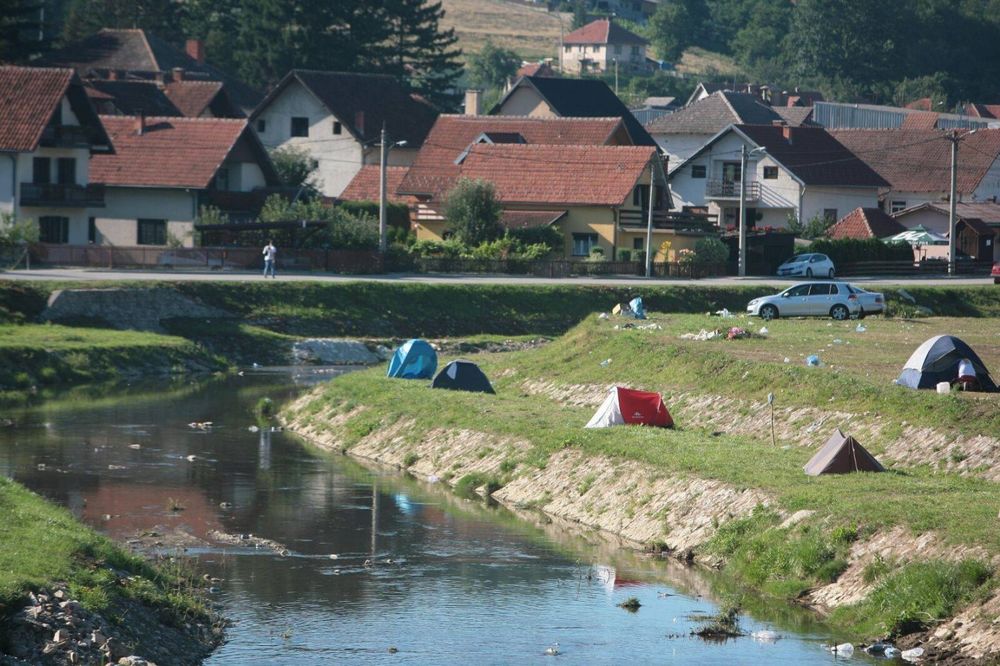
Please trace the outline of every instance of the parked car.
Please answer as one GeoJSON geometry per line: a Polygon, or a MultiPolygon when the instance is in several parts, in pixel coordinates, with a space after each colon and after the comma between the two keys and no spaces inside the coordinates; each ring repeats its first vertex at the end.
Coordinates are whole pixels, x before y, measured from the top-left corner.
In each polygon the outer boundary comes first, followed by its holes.
{"type": "Polygon", "coordinates": [[[867,315],[878,314],[883,314],[885,307],[885,299],[883,294],[879,292],[871,292],[852,284],[847,286],[852,292],[858,296],[860,307],[858,316],[862,318],[867,315]]]}
{"type": "Polygon", "coordinates": [[[991,275],[993,278],[994,284],[1000,284],[1000,262],[998,262],[993,264],[991,275]]]}
{"type": "Polygon", "coordinates": [[[777,294],[753,299],[747,304],[747,313],[768,320],[780,317],[809,316],[829,316],[837,320],[844,320],[860,314],[861,308],[859,295],[853,291],[850,285],[846,283],[823,281],[796,284],[777,294]]]}
{"type": "Polygon", "coordinates": [[[810,253],[793,256],[780,265],[776,273],[780,276],[822,277],[832,279],[835,274],[835,268],[831,259],[823,254],[810,253]]]}

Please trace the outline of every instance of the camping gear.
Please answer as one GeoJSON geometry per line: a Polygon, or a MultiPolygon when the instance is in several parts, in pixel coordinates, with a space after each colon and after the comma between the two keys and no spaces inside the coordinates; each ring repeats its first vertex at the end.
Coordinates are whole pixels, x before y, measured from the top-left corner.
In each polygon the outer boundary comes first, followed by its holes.
{"type": "Polygon", "coordinates": [[[432,388],[436,388],[474,392],[480,392],[494,394],[495,392],[489,380],[477,365],[469,361],[457,360],[448,364],[437,374],[432,383],[432,388]]]}
{"type": "Polygon", "coordinates": [[[612,387],[608,396],[585,427],[590,428],[602,428],[617,425],[634,424],[661,427],[673,427],[673,421],[659,393],[634,390],[622,387],[612,387]]]}
{"type": "Polygon", "coordinates": [[[950,382],[938,382],[936,385],[936,392],[939,394],[946,394],[950,393],[950,382]]]}
{"type": "Polygon", "coordinates": [[[396,349],[390,361],[387,373],[387,377],[409,379],[429,379],[433,377],[437,367],[437,356],[435,351],[427,341],[419,339],[410,339],[396,349]]]}
{"type": "Polygon", "coordinates": [[[628,307],[621,304],[616,304],[612,310],[612,314],[616,316],[621,316],[628,313],[628,307]]]}
{"type": "Polygon", "coordinates": [[[629,302],[629,308],[636,319],[646,319],[643,302],[641,297],[636,297],[629,302]]]}
{"type": "Polygon", "coordinates": [[[978,383],[981,390],[991,392],[996,391],[997,387],[979,356],[964,342],[956,337],[948,335],[939,335],[927,340],[916,349],[905,364],[902,372],[896,381],[898,385],[916,389],[934,389],[939,382],[951,382],[958,379],[959,362],[964,358],[969,360],[976,372],[978,383]]]}
{"type": "Polygon", "coordinates": [[[813,476],[861,471],[881,472],[885,471],[879,462],[860,444],[853,437],[847,436],[838,428],[819,451],[814,455],[804,467],[805,474],[813,476]]]}

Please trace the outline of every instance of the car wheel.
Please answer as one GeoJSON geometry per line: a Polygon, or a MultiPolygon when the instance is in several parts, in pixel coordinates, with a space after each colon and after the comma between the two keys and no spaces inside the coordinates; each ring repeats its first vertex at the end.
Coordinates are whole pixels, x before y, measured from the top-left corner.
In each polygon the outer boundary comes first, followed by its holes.
{"type": "Polygon", "coordinates": [[[994,280],[994,284],[999,285],[1000,285],[1000,277],[995,277],[994,280]]]}
{"type": "Polygon", "coordinates": [[[762,319],[767,320],[778,319],[778,312],[777,308],[773,305],[768,304],[761,307],[759,311],[759,314],[762,319]]]}
{"type": "Polygon", "coordinates": [[[806,276],[807,278],[811,278],[813,277],[813,273],[811,268],[807,268],[806,272],[806,276]]]}
{"type": "Polygon", "coordinates": [[[841,304],[837,304],[832,307],[830,311],[830,316],[834,319],[840,321],[848,319],[850,315],[849,311],[847,307],[841,304]]]}
{"type": "Polygon", "coordinates": [[[833,279],[835,275],[835,272],[833,268],[830,268],[828,272],[828,275],[829,279],[833,279]]]}
{"type": "Polygon", "coordinates": [[[858,319],[864,319],[867,314],[862,307],[859,311],[858,315],[858,319]]]}

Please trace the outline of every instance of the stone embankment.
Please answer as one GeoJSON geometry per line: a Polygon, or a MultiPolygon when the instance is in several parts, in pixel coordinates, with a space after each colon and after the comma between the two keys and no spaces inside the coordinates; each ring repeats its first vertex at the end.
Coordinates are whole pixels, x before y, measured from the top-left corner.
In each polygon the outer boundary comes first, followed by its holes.
{"type": "MultiPolygon", "coordinates": [[[[470,474],[508,479],[491,497],[516,510],[537,510],[555,518],[613,534],[637,549],[667,552],[685,561],[720,564],[698,552],[723,523],[750,515],[758,505],[768,506],[781,517],[786,528],[802,522],[822,527],[824,518],[813,511],[782,512],[767,493],[753,488],[741,488],[715,480],[669,474],[649,464],[593,456],[574,449],[563,449],[538,466],[516,462],[533,446],[528,442],[484,432],[440,428],[413,438],[414,424],[403,420],[379,426],[348,447],[349,422],[368,411],[363,405],[320,413],[309,407],[321,389],[298,398],[285,412],[285,426],[320,447],[403,469],[421,478],[453,484],[470,474]]],[[[977,548],[957,548],[930,532],[917,536],[899,528],[860,539],[850,550],[847,570],[834,583],[812,590],[804,601],[821,613],[864,599],[875,587],[864,580],[864,568],[876,557],[899,564],[928,559],[958,560],[968,557],[991,561],[986,552],[977,548]]],[[[956,661],[1000,654],[1000,594],[974,604],[919,638],[930,654],[956,661]]],[[[605,387],[566,387],[527,383],[525,389],[558,398],[599,402],[607,392],[605,387]]],[[[782,434],[799,432],[801,419],[817,420],[818,416],[791,409],[782,434]]],[[[694,417],[701,399],[688,396],[672,404],[694,417]]]]}
{"type": "Polygon", "coordinates": [[[171,289],[163,288],[141,289],[77,289],[57,290],[50,295],[46,309],[40,315],[41,320],[54,322],[88,320],[105,322],[112,327],[123,330],[137,330],[161,333],[166,333],[161,324],[162,320],[177,318],[234,318],[233,314],[217,308],[206,306],[171,289]]]}

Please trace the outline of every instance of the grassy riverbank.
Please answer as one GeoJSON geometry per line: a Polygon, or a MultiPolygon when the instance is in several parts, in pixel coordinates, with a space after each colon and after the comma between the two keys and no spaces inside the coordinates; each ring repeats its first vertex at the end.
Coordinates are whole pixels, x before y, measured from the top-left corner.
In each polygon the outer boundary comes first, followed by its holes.
{"type": "MultiPolygon", "coordinates": [[[[192,626],[210,627],[214,619],[198,589],[197,581],[177,565],[158,565],[128,553],[73,518],[68,511],[52,504],[10,480],[0,478],[0,504],[4,517],[0,526],[0,610],[0,655],[35,649],[36,645],[10,644],[23,641],[32,628],[25,628],[13,613],[29,603],[28,594],[64,589],[67,598],[79,604],[87,618],[77,621],[92,622],[106,634],[148,656],[158,653],[166,641],[176,646],[176,637],[165,637],[163,632],[185,634],[196,644],[200,639],[192,626]],[[145,615],[156,619],[152,622],[144,622],[145,615]],[[156,629],[162,623],[163,631],[156,629]]],[[[193,661],[199,656],[197,652],[186,656],[193,661]]],[[[200,652],[205,653],[210,646],[202,645],[200,652]]],[[[52,629],[44,630],[50,639],[52,629]]],[[[64,645],[59,650],[72,649],[64,645]]]]}
{"type": "MultiPolygon", "coordinates": [[[[1000,499],[995,482],[976,477],[1000,464],[996,459],[982,463],[987,469],[958,469],[955,451],[927,452],[920,462],[911,462],[892,448],[910,424],[942,432],[956,442],[1000,433],[1000,405],[996,396],[919,393],[890,385],[911,352],[924,338],[953,331],[978,349],[988,366],[1000,369],[1000,345],[991,319],[867,320],[863,333],[851,322],[777,320],[765,339],[696,341],[679,339],[681,333],[742,324],[739,320],[690,315],[652,315],[659,329],[614,329],[616,322],[592,317],[552,343],[537,350],[476,357],[497,388],[497,396],[433,391],[425,383],[387,380],[379,369],[345,376],[325,387],[298,415],[304,425],[335,430],[337,443],[350,448],[383,431],[393,433],[392,446],[403,456],[440,432],[487,433],[500,442],[522,442],[523,447],[484,445],[478,456],[501,461],[475,478],[448,478],[458,486],[499,486],[546,468],[556,457],[572,450],[592,459],[636,461],[667,478],[695,478],[721,482],[734,489],[757,489],[769,497],[768,509],[714,524],[713,535],[695,550],[719,558],[747,584],[783,598],[793,598],[837,580],[855,564],[864,545],[889,534],[910,545],[918,535],[933,534],[941,547],[925,551],[919,561],[902,558],[864,567],[868,601],[844,607],[832,619],[865,637],[904,631],[946,616],[997,586],[988,563],[1000,557],[1000,530],[996,530],[1000,499]],[[811,478],[801,468],[840,421],[828,421],[804,442],[743,434],[737,426],[772,391],[794,430],[805,430],[819,414],[858,414],[880,425],[879,437],[862,442],[891,465],[889,473],[811,478]],[[669,408],[673,396],[705,395],[701,415],[676,411],[677,430],[636,429],[586,430],[582,428],[610,383],[664,391],[669,408]],[[805,367],[804,356],[819,352],[826,367],[805,367]],[[783,518],[804,510],[810,512],[793,525],[783,525],[783,518]]],[[[603,470],[594,468],[573,484],[572,496],[555,502],[594,503],[588,492],[603,470]]],[[[659,511],[640,490],[622,489],[629,516],[659,511]]],[[[659,537],[668,544],[675,526],[665,522],[659,537]]]]}

